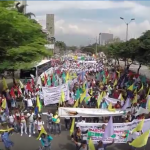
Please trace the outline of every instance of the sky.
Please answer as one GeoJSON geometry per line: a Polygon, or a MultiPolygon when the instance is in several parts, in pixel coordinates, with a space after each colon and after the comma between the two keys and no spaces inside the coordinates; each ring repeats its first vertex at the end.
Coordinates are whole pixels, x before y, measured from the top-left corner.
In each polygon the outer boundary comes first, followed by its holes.
{"type": "Polygon", "coordinates": [[[129,38],[136,38],[140,36],[143,32],[150,29],[150,1],[120,1],[122,0],[114,1],[107,1],[109,0],[101,1],[52,1],[27,1],[28,6],[27,7],[27,12],[31,12],[35,14],[37,19],[45,29],[46,23],[46,14],[55,14],[55,34],[56,40],[60,41],[64,41],[67,45],[72,46],[72,45],[79,46],[88,45],[96,42],[96,37],[98,38],[99,33],[112,33],[115,37],[119,37],[120,39],[125,40],[126,34],[126,23],[130,22],[129,27],[129,35],[128,33],[129,38]],[[136,21],[129,22],[133,17],[136,21]],[[124,17],[124,20],[121,20],[120,17],[124,17]]]}

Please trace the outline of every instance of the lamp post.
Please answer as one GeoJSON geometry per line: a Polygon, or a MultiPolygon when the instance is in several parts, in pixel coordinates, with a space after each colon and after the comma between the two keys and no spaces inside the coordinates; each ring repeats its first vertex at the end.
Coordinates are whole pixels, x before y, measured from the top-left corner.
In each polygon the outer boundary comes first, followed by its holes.
{"type": "Polygon", "coordinates": [[[127,27],[126,30],[126,41],[128,41],[128,27],[131,22],[135,20],[133,17],[129,22],[126,22],[124,18],[122,17],[119,18],[124,21],[127,27]]]}

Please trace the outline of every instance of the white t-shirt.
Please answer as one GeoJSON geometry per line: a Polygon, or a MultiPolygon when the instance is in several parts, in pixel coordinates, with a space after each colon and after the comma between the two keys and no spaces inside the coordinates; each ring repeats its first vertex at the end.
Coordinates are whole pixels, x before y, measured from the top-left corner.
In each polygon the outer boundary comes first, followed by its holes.
{"type": "Polygon", "coordinates": [[[9,122],[12,123],[14,122],[14,116],[12,115],[10,116],[8,116],[9,122]]]}
{"type": "Polygon", "coordinates": [[[30,117],[28,118],[29,122],[34,122],[34,113],[30,114],[31,113],[27,113],[27,117],[30,117]]]}
{"type": "Polygon", "coordinates": [[[28,99],[27,102],[28,107],[32,107],[33,105],[32,100],[30,99],[28,99]]]}

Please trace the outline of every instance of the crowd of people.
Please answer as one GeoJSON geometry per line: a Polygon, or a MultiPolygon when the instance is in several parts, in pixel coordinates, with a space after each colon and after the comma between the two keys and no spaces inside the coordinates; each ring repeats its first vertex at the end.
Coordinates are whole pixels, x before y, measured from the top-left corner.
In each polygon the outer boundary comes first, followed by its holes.
{"type": "MultiPolygon", "coordinates": [[[[54,134],[61,134],[61,120],[58,114],[58,110],[54,113],[49,109],[46,113],[42,113],[42,105],[44,108],[44,99],[42,89],[43,86],[52,87],[56,87],[62,84],[67,83],[69,87],[70,94],[70,98],[65,101],[60,101],[57,106],[60,107],[67,107],[90,108],[120,110],[125,104],[128,98],[130,101],[130,105],[127,106],[132,109],[127,112],[125,111],[124,115],[120,116],[113,117],[113,121],[121,123],[124,122],[130,122],[135,119],[139,119],[148,118],[150,115],[142,113],[137,114],[138,109],[141,107],[145,109],[148,107],[148,98],[150,90],[149,82],[146,77],[132,72],[128,70],[128,68],[123,69],[119,66],[115,66],[109,67],[105,65],[105,67],[101,61],[97,61],[96,63],[79,63],[76,61],[70,61],[66,60],[57,70],[55,70],[53,74],[46,74],[46,72],[42,78],[41,76],[41,84],[37,84],[33,77],[30,81],[28,81],[23,83],[19,80],[14,80],[14,85],[10,90],[8,87],[5,79],[3,76],[3,90],[0,96],[0,114],[1,132],[2,136],[1,137],[6,149],[9,150],[13,144],[9,138],[9,132],[11,135],[14,131],[22,136],[27,133],[30,138],[35,134],[39,135],[39,139],[41,140],[42,150],[51,150],[51,141],[54,139],[49,135],[54,134]],[[87,91],[86,95],[82,101],[80,101],[81,96],[85,90],[87,91]],[[117,99],[117,103],[111,103],[107,98],[117,99]],[[46,122],[43,120],[43,116],[47,116],[46,122]],[[72,83],[69,82],[74,79],[77,79],[72,83]],[[12,130],[8,130],[8,126],[12,130]],[[46,129],[45,131],[44,126],[46,129]]],[[[76,127],[74,133],[72,133],[71,137],[76,146],[76,150],[87,150],[87,141],[83,140],[82,135],[80,128],[76,127]]],[[[104,123],[108,123],[110,117],[89,117],[85,118],[81,116],[82,117],[77,118],[75,122],[91,122],[96,123],[100,122],[104,123]]],[[[66,130],[70,129],[72,118],[66,117],[64,120],[66,130]]],[[[96,150],[105,150],[106,146],[103,141],[99,141],[96,147],[96,150]]],[[[106,128],[103,125],[102,128],[106,128]]]]}

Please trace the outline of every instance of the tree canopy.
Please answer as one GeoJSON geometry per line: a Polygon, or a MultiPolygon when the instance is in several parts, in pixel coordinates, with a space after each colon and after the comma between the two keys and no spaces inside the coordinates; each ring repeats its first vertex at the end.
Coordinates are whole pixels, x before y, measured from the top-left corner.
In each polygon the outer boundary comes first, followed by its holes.
{"type": "Polygon", "coordinates": [[[49,55],[49,54],[45,47],[45,44],[47,44],[46,35],[42,32],[42,28],[40,24],[39,24],[33,19],[27,17],[21,12],[19,12],[15,9],[11,7],[14,6],[14,1],[0,1],[0,36],[0,65],[0,69],[18,69],[31,67],[31,65],[42,59],[44,57],[49,55]]]}
{"type": "MultiPolygon", "coordinates": [[[[145,32],[138,38],[136,39],[130,39],[130,40],[125,42],[120,40],[116,40],[112,41],[111,42],[104,46],[99,46],[97,47],[97,51],[99,52],[103,51],[107,56],[108,58],[121,59],[119,58],[126,59],[131,59],[133,61],[138,61],[140,64],[145,65],[149,65],[150,59],[150,30],[149,30],[145,32]]],[[[89,49],[84,48],[83,51],[91,52],[92,53],[96,53],[93,50],[94,47],[95,49],[95,45],[94,44],[87,47],[92,47],[90,48],[92,49],[88,48],[89,49]]]]}

